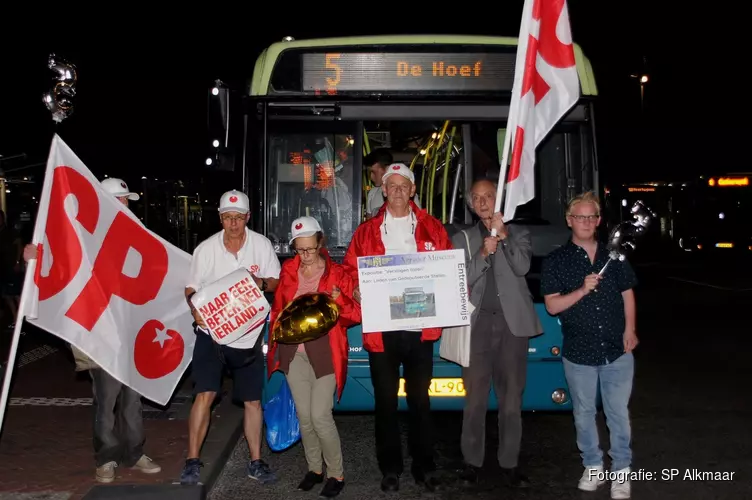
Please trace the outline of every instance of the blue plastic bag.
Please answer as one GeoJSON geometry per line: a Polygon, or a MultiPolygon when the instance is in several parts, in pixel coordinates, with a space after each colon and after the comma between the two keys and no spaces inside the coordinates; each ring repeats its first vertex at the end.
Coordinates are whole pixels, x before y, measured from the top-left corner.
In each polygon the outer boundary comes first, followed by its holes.
{"type": "Polygon", "coordinates": [[[266,426],[266,437],[268,445],[275,452],[283,451],[294,445],[301,437],[299,423],[297,416],[295,404],[288,384],[286,378],[277,393],[268,401],[264,407],[264,418],[266,426]]]}

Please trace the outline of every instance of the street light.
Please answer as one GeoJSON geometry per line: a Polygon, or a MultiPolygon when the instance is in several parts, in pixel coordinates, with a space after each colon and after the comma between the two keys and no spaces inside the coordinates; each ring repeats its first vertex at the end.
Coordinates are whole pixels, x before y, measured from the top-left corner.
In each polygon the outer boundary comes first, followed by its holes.
{"type": "Polygon", "coordinates": [[[641,111],[644,111],[644,92],[645,84],[649,82],[649,75],[645,74],[636,75],[638,74],[633,74],[629,76],[638,80],[640,85],[640,93],[641,111]]]}

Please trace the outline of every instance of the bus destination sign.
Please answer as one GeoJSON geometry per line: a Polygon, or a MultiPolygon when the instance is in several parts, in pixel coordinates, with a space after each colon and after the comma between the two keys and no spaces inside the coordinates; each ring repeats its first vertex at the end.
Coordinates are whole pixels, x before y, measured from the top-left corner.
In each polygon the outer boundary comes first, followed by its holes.
{"type": "Polygon", "coordinates": [[[515,53],[487,53],[471,52],[449,53],[380,53],[341,53],[307,53],[302,55],[302,91],[307,92],[336,94],[344,92],[487,92],[512,91],[514,77],[515,53]]]}

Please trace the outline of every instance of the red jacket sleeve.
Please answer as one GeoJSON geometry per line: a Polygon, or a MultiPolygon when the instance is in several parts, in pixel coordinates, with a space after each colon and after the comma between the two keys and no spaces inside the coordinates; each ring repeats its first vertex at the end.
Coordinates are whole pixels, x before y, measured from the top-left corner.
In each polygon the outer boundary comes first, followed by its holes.
{"type": "MultiPolygon", "coordinates": [[[[286,272],[287,262],[282,266],[282,270],[280,273],[280,281],[274,293],[273,302],[271,308],[269,326],[269,343],[272,344],[272,334],[275,322],[281,312],[290,300],[290,287],[285,278],[289,273],[286,272]]],[[[291,292],[296,292],[296,289],[291,292]]]]}
{"type": "Polygon", "coordinates": [[[437,250],[450,250],[454,248],[450,238],[445,228],[441,223],[435,224],[436,243],[437,250]]]}
{"type": "Polygon", "coordinates": [[[342,265],[346,274],[348,274],[353,283],[353,287],[357,287],[359,284],[357,259],[362,250],[360,242],[366,226],[365,224],[361,224],[354,233],[349,246],[344,257],[342,265]]]}
{"type": "Polygon", "coordinates": [[[280,273],[280,284],[283,286],[278,286],[275,292],[271,308],[269,320],[268,340],[267,363],[267,377],[271,377],[272,373],[279,368],[277,343],[273,340],[273,334],[275,322],[286,305],[285,290],[286,290],[284,277],[286,273],[280,273]]]}
{"type": "Polygon", "coordinates": [[[344,267],[338,266],[337,271],[336,282],[341,292],[336,301],[340,311],[341,325],[346,328],[352,326],[361,322],[361,309],[360,304],[353,300],[352,295],[355,287],[352,279],[347,272],[344,267]]]}

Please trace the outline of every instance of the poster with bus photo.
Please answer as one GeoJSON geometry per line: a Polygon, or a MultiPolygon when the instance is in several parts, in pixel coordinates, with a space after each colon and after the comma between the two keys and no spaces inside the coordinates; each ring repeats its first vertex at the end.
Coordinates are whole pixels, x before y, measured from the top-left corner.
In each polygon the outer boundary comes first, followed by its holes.
{"type": "Polygon", "coordinates": [[[364,333],[468,325],[470,320],[469,299],[466,281],[466,273],[464,250],[449,250],[436,252],[422,252],[410,254],[359,257],[358,264],[363,319],[362,328],[364,333]]]}

